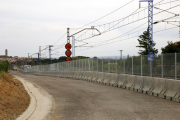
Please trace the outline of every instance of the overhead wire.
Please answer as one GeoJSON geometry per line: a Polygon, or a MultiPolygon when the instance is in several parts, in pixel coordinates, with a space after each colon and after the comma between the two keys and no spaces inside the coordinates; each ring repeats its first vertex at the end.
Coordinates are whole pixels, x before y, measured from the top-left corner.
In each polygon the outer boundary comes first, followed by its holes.
{"type": "MultiPolygon", "coordinates": [[[[145,8],[146,8],[136,13],[136,11],[138,11],[139,10],[139,8],[134,11],[129,15],[123,18],[111,22],[108,22],[109,23],[101,24],[101,25],[97,25],[93,27],[99,27],[99,26],[103,26],[104,25],[110,24],[115,22],[118,21],[118,23],[116,25],[125,20],[127,18],[135,14],[137,14],[147,9],[148,7],[145,8]],[[122,20],[122,21],[119,20],[122,20]],[[119,22],[120,21],[120,22],[119,22]]],[[[164,0],[159,1],[159,2],[154,4],[155,7],[158,4],[165,0],[164,0]]],[[[106,30],[100,34],[105,33],[106,30]]],[[[78,39],[80,36],[75,39],[78,39]]],[[[95,37],[93,36],[89,38],[95,37]]],[[[113,25],[113,28],[115,25],[113,25]]],[[[84,33],[85,34],[85,33],[84,33]]],[[[82,36],[82,35],[81,35],[82,36]]]]}
{"type": "MultiPolygon", "coordinates": [[[[120,26],[117,27],[113,29],[110,29],[109,31],[105,31],[107,32],[117,29],[121,27],[126,26],[133,23],[137,22],[146,18],[148,18],[148,16],[143,18],[142,18],[127,24],[120,26]]],[[[180,4],[178,5],[167,9],[165,10],[169,10],[176,7],[180,6],[180,4]]],[[[159,12],[152,15],[156,15],[161,13],[165,11],[163,10],[159,12]]],[[[82,40],[86,40],[91,38],[95,36],[92,36],[90,37],[82,40]]],[[[175,15],[174,17],[176,17],[175,15]]],[[[105,33],[105,32],[104,31],[104,33],[105,33]]]]}
{"type": "MultiPolygon", "coordinates": [[[[104,43],[102,43],[96,44],[94,47],[93,45],[93,49],[95,47],[103,46],[104,45],[113,43],[126,40],[139,37],[140,36],[136,36],[134,37],[133,37],[122,39],[115,41],[107,43],[108,42],[104,43]]],[[[153,32],[154,33],[156,33],[168,30],[176,28],[179,28],[177,27],[174,27],[166,29],[153,32]]],[[[84,49],[78,50],[75,52],[81,51],[88,50],[86,49],[90,49],[92,48],[88,48],[84,49]]],[[[108,41],[115,39],[114,37],[113,39],[109,39],[108,41]]],[[[119,38],[118,36],[116,39],[119,38]]]]}
{"type": "MultiPolygon", "coordinates": [[[[95,22],[106,17],[107,16],[115,12],[129,4],[135,0],[133,0],[124,5],[111,12],[96,20],[85,25],[81,27],[74,29],[75,30],[82,28],[95,22]]],[[[53,45],[55,44],[63,38],[67,33],[66,33],[62,35],[59,40],[56,41],[53,45]]],[[[49,47],[44,48],[47,49],[49,47]]],[[[41,51],[43,51],[42,49],[41,51]]],[[[63,43],[63,45],[64,45],[64,44],[63,43]]]]}
{"type": "Polygon", "coordinates": [[[92,22],[89,23],[81,27],[73,29],[74,30],[70,30],[72,31],[83,28],[84,27],[98,21],[101,19],[102,19],[109,15],[113,13],[126,6],[135,0],[131,0],[131,1],[122,6],[111,12],[97,19],[92,22]]]}
{"type": "MultiPolygon", "coordinates": [[[[102,19],[107,16],[115,12],[129,4],[135,0],[133,0],[131,1],[126,4],[111,12],[96,20],[94,20],[94,21],[87,24],[81,27],[73,29],[74,30],[76,30],[82,28],[95,22],[101,19],[102,19]]],[[[55,44],[64,37],[67,33],[66,33],[62,35],[59,40],[56,41],[53,45],[55,44]]],[[[165,0],[161,0],[161,1],[155,4],[155,5],[162,2],[163,1],[165,0]]],[[[42,51],[47,49],[48,47],[48,46],[44,49],[40,51],[42,51]]],[[[159,5],[166,4],[168,3],[162,3],[163,4],[159,4],[159,5]]],[[[172,2],[179,1],[177,0],[173,1],[170,1],[172,2]]],[[[115,30],[113,29],[110,30],[106,32],[108,32],[112,30],[115,30]]],[[[134,11],[133,13],[130,14],[132,14],[138,10],[134,11]]],[[[125,18],[129,18],[127,17],[129,16],[125,17],[125,18]]],[[[118,27],[114,29],[120,28],[118,27]]],[[[162,10],[160,13],[163,12],[162,10]]],[[[124,19],[122,18],[123,19],[118,19],[120,20],[124,19]]],[[[169,3],[170,3],[169,1],[168,4],[169,3]]],[[[168,10],[167,8],[166,10],[168,10]]],[[[64,43],[63,45],[65,45],[64,43]]],[[[178,6],[179,6],[179,5],[178,4],[178,6]]],[[[146,7],[146,9],[147,9],[147,8],[146,7]]],[[[142,11],[143,11],[143,10],[142,9],[142,11]]],[[[145,18],[144,17],[144,19],[145,19],[145,18]]],[[[113,22],[114,22],[114,21],[113,20],[113,22]]],[[[112,23],[112,22],[111,21],[111,23],[112,23]]],[[[112,28],[112,27],[111,26],[111,28],[112,28]]],[[[72,31],[72,30],[71,29],[71,31],[72,31]]],[[[86,30],[86,32],[87,32],[87,31],[86,30]]]]}

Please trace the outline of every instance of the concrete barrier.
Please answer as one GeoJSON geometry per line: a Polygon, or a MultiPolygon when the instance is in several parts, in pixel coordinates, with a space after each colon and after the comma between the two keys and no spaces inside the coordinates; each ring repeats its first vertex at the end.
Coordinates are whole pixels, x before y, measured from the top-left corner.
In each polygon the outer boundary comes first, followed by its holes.
{"type": "Polygon", "coordinates": [[[114,73],[112,73],[110,80],[111,78],[111,80],[108,85],[117,87],[118,82],[119,80],[119,76],[121,75],[114,73]]]}
{"type": "Polygon", "coordinates": [[[61,71],[60,73],[60,77],[64,77],[64,71],[61,71]]]}
{"type": "Polygon", "coordinates": [[[79,79],[80,73],[80,71],[77,71],[76,74],[77,75],[73,78],[78,79],[79,79]]]}
{"type": "Polygon", "coordinates": [[[61,77],[64,77],[65,75],[65,71],[62,71],[61,73],[61,77]]]}
{"type": "Polygon", "coordinates": [[[95,82],[98,78],[98,72],[94,71],[92,75],[92,77],[90,81],[93,82],[95,82]]]}
{"type": "Polygon", "coordinates": [[[79,71],[74,71],[74,73],[72,77],[74,79],[76,79],[77,73],[79,71]]]}
{"type": "Polygon", "coordinates": [[[177,102],[180,103],[180,92],[179,90],[174,98],[172,98],[172,100],[177,102]]]}
{"type": "Polygon", "coordinates": [[[46,76],[46,71],[43,71],[43,75],[46,76]]]}
{"type": "Polygon", "coordinates": [[[91,71],[86,71],[86,73],[83,79],[86,80],[88,79],[86,78],[88,78],[91,71]]]}
{"type": "Polygon", "coordinates": [[[63,71],[63,76],[65,79],[67,71],[63,71]]]}
{"type": "Polygon", "coordinates": [[[59,76],[58,75],[58,71],[52,71],[52,75],[55,77],[59,76]]]}
{"type": "Polygon", "coordinates": [[[86,80],[89,81],[91,81],[93,76],[93,71],[90,71],[88,75],[86,80]]]}
{"type": "Polygon", "coordinates": [[[59,77],[61,77],[61,71],[59,71],[59,77]]]}
{"type": "Polygon", "coordinates": [[[52,76],[52,71],[48,71],[47,75],[50,76],[52,76]]]}
{"type": "Polygon", "coordinates": [[[56,76],[56,71],[50,71],[50,76],[54,76],[52,77],[56,76]]]}
{"type": "Polygon", "coordinates": [[[82,80],[86,80],[85,79],[88,73],[87,71],[84,71],[81,78],[82,80]]]}
{"type": "Polygon", "coordinates": [[[153,89],[151,93],[150,91],[150,95],[156,96],[164,98],[164,94],[166,90],[165,86],[166,88],[166,83],[164,82],[166,82],[165,78],[154,78],[153,89]]]}
{"type": "Polygon", "coordinates": [[[48,71],[45,71],[45,75],[48,76],[48,71]]]}
{"type": "Polygon", "coordinates": [[[165,95],[166,99],[173,100],[175,101],[175,99],[174,99],[176,96],[180,91],[180,81],[178,80],[170,79],[166,79],[166,91],[164,95],[165,95]]]}
{"type": "Polygon", "coordinates": [[[63,73],[63,77],[66,78],[67,76],[67,71],[64,71],[63,73]]]}
{"type": "Polygon", "coordinates": [[[84,72],[85,71],[80,71],[79,78],[79,80],[81,80],[83,76],[84,72]]]}
{"type": "Polygon", "coordinates": [[[105,79],[101,82],[100,83],[105,85],[109,85],[109,83],[111,79],[112,73],[105,73],[104,78],[105,79]]]}
{"type": "Polygon", "coordinates": [[[41,76],[43,75],[43,71],[37,71],[37,74],[41,76]]]}
{"type": "Polygon", "coordinates": [[[98,72],[98,76],[96,81],[94,82],[99,83],[103,82],[105,73],[103,72],[98,72]]]}
{"type": "Polygon", "coordinates": [[[127,75],[125,74],[120,74],[118,82],[117,86],[118,84],[118,87],[122,88],[126,83],[127,75]]]}
{"type": "Polygon", "coordinates": [[[135,80],[133,90],[139,92],[140,90],[141,92],[143,87],[143,83],[144,77],[142,76],[137,76],[135,80]]]}
{"type": "Polygon", "coordinates": [[[70,78],[71,72],[72,71],[67,71],[66,76],[66,78],[70,78]]]}
{"type": "Polygon", "coordinates": [[[70,78],[71,77],[72,71],[68,71],[67,74],[67,78],[70,78]]]}
{"type": "Polygon", "coordinates": [[[83,78],[84,72],[85,71],[80,71],[80,73],[78,79],[82,80],[81,79],[83,78]]]}
{"type": "Polygon", "coordinates": [[[124,87],[123,88],[131,90],[133,90],[134,84],[134,80],[135,82],[136,76],[134,75],[127,75],[127,81],[124,87]]]}
{"type": "Polygon", "coordinates": [[[143,86],[142,90],[137,91],[140,92],[141,92],[145,94],[148,94],[152,91],[153,87],[154,78],[152,77],[144,77],[143,86]]]}
{"type": "Polygon", "coordinates": [[[69,74],[69,78],[73,78],[74,72],[75,71],[70,71],[69,74]]]}

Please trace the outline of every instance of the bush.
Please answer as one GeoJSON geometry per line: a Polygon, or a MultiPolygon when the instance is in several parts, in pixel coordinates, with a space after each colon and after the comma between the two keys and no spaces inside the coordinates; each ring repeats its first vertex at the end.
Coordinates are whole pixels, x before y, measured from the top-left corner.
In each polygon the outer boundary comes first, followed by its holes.
{"type": "Polygon", "coordinates": [[[9,65],[8,61],[3,61],[1,62],[0,63],[0,71],[8,72],[8,65],[9,65]]]}

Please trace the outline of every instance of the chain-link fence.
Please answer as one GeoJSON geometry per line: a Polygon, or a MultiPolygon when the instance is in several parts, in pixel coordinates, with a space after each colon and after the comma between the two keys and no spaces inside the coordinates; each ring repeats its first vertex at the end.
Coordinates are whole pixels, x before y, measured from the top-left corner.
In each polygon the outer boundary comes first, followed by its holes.
{"type": "Polygon", "coordinates": [[[21,67],[21,70],[25,72],[30,72],[39,71],[43,72],[54,71],[90,71],[105,72],[109,73],[128,74],[146,76],[158,77],[176,79],[180,79],[180,54],[178,53],[170,53],[168,54],[163,54],[156,56],[155,57],[154,61],[148,61],[147,57],[149,57],[147,55],[137,56],[129,56],[118,59],[116,58],[99,58],[97,57],[85,59],[76,60],[69,62],[63,62],[52,64],[46,65],[42,65],[34,66],[30,68],[21,67]]]}

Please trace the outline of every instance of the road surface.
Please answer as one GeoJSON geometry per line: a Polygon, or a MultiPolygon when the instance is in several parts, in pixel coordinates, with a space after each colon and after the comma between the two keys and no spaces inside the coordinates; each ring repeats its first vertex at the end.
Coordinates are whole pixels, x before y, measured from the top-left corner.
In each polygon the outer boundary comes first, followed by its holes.
{"type": "Polygon", "coordinates": [[[52,77],[42,76],[38,76],[23,74],[17,71],[11,71],[10,73],[21,77],[25,79],[30,82],[34,83],[38,85],[46,91],[53,97],[55,102],[53,111],[50,118],[52,120],[180,120],[180,103],[175,102],[144,94],[120,88],[102,85],[86,81],[78,80],[63,78],[52,77]]]}

